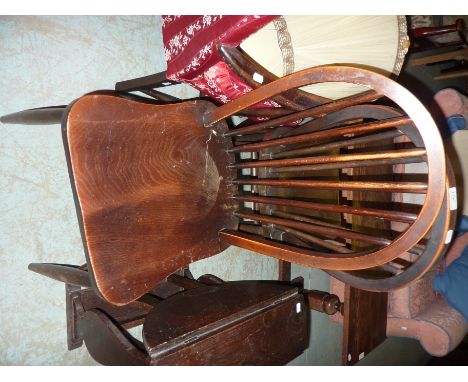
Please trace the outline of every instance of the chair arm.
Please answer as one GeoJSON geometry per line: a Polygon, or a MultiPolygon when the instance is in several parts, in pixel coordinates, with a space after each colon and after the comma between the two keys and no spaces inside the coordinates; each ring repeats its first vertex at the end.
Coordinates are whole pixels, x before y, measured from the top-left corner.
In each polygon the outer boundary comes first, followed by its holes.
{"type": "Polygon", "coordinates": [[[461,314],[453,308],[442,298],[438,298],[430,307],[420,314],[413,318],[409,318],[387,317],[387,336],[408,337],[419,340],[424,349],[433,356],[442,357],[457,347],[468,332],[468,324],[461,314]]]}
{"type": "Polygon", "coordinates": [[[128,334],[115,325],[107,315],[98,309],[91,309],[85,313],[83,319],[78,322],[78,329],[84,341],[89,352],[94,359],[101,364],[119,366],[124,365],[141,366],[150,364],[150,357],[140,349],[143,345],[136,340],[130,339],[128,334]]]}

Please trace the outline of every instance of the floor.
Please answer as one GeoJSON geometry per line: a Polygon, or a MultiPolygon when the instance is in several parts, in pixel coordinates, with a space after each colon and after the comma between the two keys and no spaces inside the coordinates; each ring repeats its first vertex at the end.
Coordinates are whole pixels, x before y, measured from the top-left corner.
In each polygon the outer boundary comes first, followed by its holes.
{"type": "Polygon", "coordinates": [[[460,345],[447,355],[444,357],[440,357],[430,359],[427,365],[430,366],[468,366],[468,339],[464,339],[466,340],[460,344],[460,345]]]}
{"type": "MultiPolygon", "coordinates": [[[[3,125],[0,130],[0,274],[3,287],[0,292],[0,325],[2,332],[0,339],[0,365],[95,365],[84,347],[68,353],[66,343],[64,285],[27,271],[30,262],[48,262],[82,264],[85,260],[70,187],[62,143],[60,127],[56,125],[37,126],[3,125]]],[[[158,16],[106,17],[50,17],[0,17],[0,66],[2,73],[0,84],[3,94],[0,100],[0,115],[35,107],[66,104],[90,90],[112,88],[116,81],[151,74],[165,69],[161,33],[161,21],[158,16]]],[[[213,273],[227,280],[246,279],[275,279],[277,272],[277,260],[232,247],[218,256],[192,264],[191,269],[195,276],[205,273],[213,273]]],[[[290,365],[340,365],[342,328],[323,314],[312,312],[311,345],[305,353],[293,361],[290,365]]],[[[391,338],[362,360],[360,364],[394,365],[403,364],[425,364],[429,357],[415,340],[391,338]]],[[[324,272],[293,266],[293,276],[304,276],[306,288],[328,290],[328,277],[324,272]]],[[[182,98],[193,97],[198,94],[188,86],[178,85],[169,92],[182,98]]]]}

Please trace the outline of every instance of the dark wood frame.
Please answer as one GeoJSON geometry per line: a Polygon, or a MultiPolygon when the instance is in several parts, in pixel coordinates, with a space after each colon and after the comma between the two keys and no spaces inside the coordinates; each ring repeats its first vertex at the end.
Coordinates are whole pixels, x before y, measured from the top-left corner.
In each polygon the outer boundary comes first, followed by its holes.
{"type": "MultiPolygon", "coordinates": [[[[149,313],[163,301],[179,294],[206,286],[212,286],[224,284],[223,280],[211,274],[205,274],[195,280],[188,268],[180,269],[147,294],[135,301],[123,306],[112,305],[100,298],[90,287],[90,276],[86,270],[86,266],[79,267],[60,264],[41,264],[32,263],[28,268],[33,271],[65,283],[67,324],[67,341],[69,351],[81,347],[84,342],[93,358],[100,363],[111,365],[181,364],[199,362],[190,357],[195,356],[190,349],[186,351],[183,341],[178,346],[181,350],[175,355],[168,357],[151,356],[146,353],[142,344],[129,335],[126,330],[144,323],[149,313]]],[[[291,310],[298,304],[305,304],[305,307],[330,315],[339,312],[343,315],[344,307],[337,296],[324,292],[303,290],[301,279],[292,283],[268,282],[262,281],[261,284],[282,287],[290,286],[290,291],[297,291],[288,299],[291,310]]],[[[265,354],[256,359],[255,363],[264,364],[276,363],[280,359],[287,363],[284,355],[289,354],[293,358],[298,355],[299,349],[306,347],[308,342],[304,338],[295,345],[293,340],[280,344],[291,348],[282,356],[276,360],[265,354]]],[[[267,319],[262,316],[263,309],[260,305],[246,310],[241,314],[254,317],[258,315],[260,321],[267,319]]],[[[234,348],[220,359],[229,364],[231,355],[234,363],[239,362],[239,356],[234,348]]],[[[270,302],[271,307],[287,302],[283,297],[270,302]]],[[[308,321],[304,321],[303,333],[309,332],[308,321]]],[[[218,338],[223,342],[222,333],[218,338]]],[[[153,313],[153,319],[159,317],[153,313]]],[[[193,316],[194,321],[198,317],[193,316]]]]}

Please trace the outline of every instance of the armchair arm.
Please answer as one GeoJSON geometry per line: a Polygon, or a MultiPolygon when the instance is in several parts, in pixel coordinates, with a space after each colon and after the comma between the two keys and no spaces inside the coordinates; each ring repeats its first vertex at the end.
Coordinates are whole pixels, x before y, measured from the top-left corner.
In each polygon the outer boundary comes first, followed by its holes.
{"type": "Polygon", "coordinates": [[[176,97],[154,90],[156,88],[161,88],[173,85],[178,83],[178,82],[166,79],[166,71],[158,73],[154,74],[129,80],[121,81],[116,83],[115,88],[116,91],[128,92],[135,91],[140,91],[157,99],[166,102],[173,102],[180,101],[180,99],[176,97]]]}
{"type": "Polygon", "coordinates": [[[143,346],[140,342],[134,339],[130,339],[128,334],[115,325],[107,315],[98,309],[91,309],[85,313],[84,318],[78,322],[78,329],[83,339],[90,354],[99,364],[119,366],[123,365],[136,366],[150,365],[150,357],[142,350],[143,346]]]}

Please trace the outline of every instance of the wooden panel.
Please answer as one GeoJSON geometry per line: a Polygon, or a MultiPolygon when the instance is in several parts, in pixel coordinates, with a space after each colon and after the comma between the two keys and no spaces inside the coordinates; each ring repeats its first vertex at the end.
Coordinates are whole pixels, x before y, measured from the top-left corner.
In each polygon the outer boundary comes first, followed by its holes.
{"type": "Polygon", "coordinates": [[[254,314],[257,310],[274,305],[279,302],[289,299],[297,295],[297,288],[288,285],[276,284],[265,282],[231,282],[214,286],[204,286],[178,294],[156,306],[149,314],[144,324],[143,335],[145,345],[149,353],[153,355],[167,353],[171,348],[185,345],[189,339],[194,342],[201,336],[209,335],[209,331],[219,329],[222,325],[226,325],[226,320],[232,323],[241,319],[249,314],[254,314]],[[192,317],[188,321],[187,317],[192,317]]]}
{"type": "Polygon", "coordinates": [[[217,254],[227,246],[220,244],[217,233],[220,229],[228,227],[237,228],[237,220],[232,213],[236,206],[229,183],[231,172],[227,165],[235,160],[226,150],[227,140],[220,137],[227,128],[224,122],[210,128],[203,127],[203,112],[215,106],[205,101],[195,101],[169,105],[145,104],[104,94],[91,94],[81,98],[70,106],[64,129],[64,140],[88,264],[97,290],[109,302],[119,305],[125,304],[141,296],[178,269],[194,261],[217,254]]]}
{"type": "MultiPolygon", "coordinates": [[[[346,285],[345,290],[343,340],[342,360],[344,365],[353,365],[361,359],[386,339],[387,305],[388,294],[365,291],[346,285]]],[[[374,233],[390,235],[391,229],[390,222],[386,220],[373,219],[365,216],[352,215],[352,228],[361,232],[374,233]]],[[[353,207],[366,206],[365,202],[372,202],[387,203],[387,208],[391,209],[391,194],[365,191],[352,191],[353,207]]],[[[353,168],[350,172],[353,176],[384,176],[392,181],[392,165],[385,166],[353,168]]],[[[393,140],[382,140],[381,142],[358,145],[359,148],[378,146],[384,148],[393,148],[393,140]]],[[[365,249],[362,242],[353,240],[352,246],[354,250],[365,249]]]]}
{"type": "Polygon", "coordinates": [[[343,365],[353,365],[361,359],[386,339],[387,305],[387,293],[382,293],[370,292],[355,288],[346,285],[345,293],[344,314],[343,339],[343,365]]]}
{"type": "Polygon", "coordinates": [[[304,310],[303,296],[297,296],[296,298],[246,320],[239,324],[184,348],[160,360],[153,360],[152,365],[284,365],[298,356],[308,347],[307,313],[303,310],[301,314],[296,313],[296,305],[301,303],[304,310]]]}
{"type": "Polygon", "coordinates": [[[133,339],[123,331],[103,312],[97,309],[93,309],[86,312],[83,319],[79,321],[79,331],[91,356],[100,364],[114,366],[140,366],[149,365],[150,359],[141,347],[141,343],[133,339]]]}
{"type": "Polygon", "coordinates": [[[283,365],[303,352],[308,345],[308,325],[309,313],[303,296],[297,293],[297,289],[290,286],[265,282],[234,282],[225,284],[197,288],[173,297],[157,306],[147,317],[143,329],[144,343],[151,357],[153,365],[283,365]]]}

